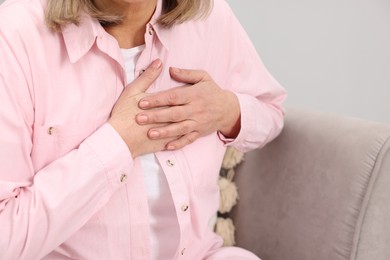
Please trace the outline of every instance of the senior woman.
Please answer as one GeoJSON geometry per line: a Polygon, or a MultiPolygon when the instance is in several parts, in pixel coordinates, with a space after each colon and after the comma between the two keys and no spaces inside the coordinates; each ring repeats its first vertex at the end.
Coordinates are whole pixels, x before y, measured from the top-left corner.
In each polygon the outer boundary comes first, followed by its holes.
{"type": "Polygon", "coordinates": [[[224,0],[61,0],[7,0],[0,8],[0,231],[0,259],[258,259],[252,253],[233,247],[221,247],[222,241],[208,226],[218,207],[218,172],[226,147],[233,146],[243,151],[263,146],[279,134],[283,124],[283,112],[281,105],[286,93],[263,66],[248,38],[224,0]]]}

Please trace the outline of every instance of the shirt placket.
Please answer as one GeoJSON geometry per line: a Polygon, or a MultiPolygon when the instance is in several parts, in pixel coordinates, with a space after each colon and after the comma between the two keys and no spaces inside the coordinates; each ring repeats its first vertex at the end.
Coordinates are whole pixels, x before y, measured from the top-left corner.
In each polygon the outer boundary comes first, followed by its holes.
{"type": "Polygon", "coordinates": [[[145,48],[142,52],[136,64],[135,73],[135,77],[137,77],[142,74],[152,61],[153,56],[155,36],[155,32],[153,27],[152,24],[148,23],[146,27],[146,31],[144,36],[145,42],[145,48]]]}
{"type": "Polygon", "coordinates": [[[182,167],[179,167],[180,162],[179,158],[175,154],[175,152],[158,152],[156,156],[162,168],[167,180],[172,197],[176,213],[180,231],[180,238],[178,248],[178,250],[176,254],[179,258],[185,255],[188,247],[190,229],[191,217],[191,211],[190,204],[189,195],[184,177],[182,172],[182,167]]]}
{"type": "MultiPolygon", "coordinates": [[[[180,161],[174,152],[169,152],[165,151],[156,153],[156,156],[167,180],[172,197],[178,222],[180,233],[180,239],[176,256],[181,257],[185,257],[187,248],[188,248],[191,218],[191,213],[189,195],[185,181],[183,176],[182,169],[179,165],[180,161]]],[[[135,74],[136,77],[143,73],[143,72],[149,65],[152,61],[158,58],[166,62],[169,62],[168,56],[169,52],[168,51],[159,40],[158,34],[150,22],[147,26],[145,36],[145,48],[140,57],[136,65],[135,74]]],[[[152,92],[164,90],[167,86],[158,86],[159,79],[147,90],[152,92]]],[[[160,75],[163,77],[168,75],[160,75]]],[[[162,64],[166,66],[169,64],[162,64]]]]}

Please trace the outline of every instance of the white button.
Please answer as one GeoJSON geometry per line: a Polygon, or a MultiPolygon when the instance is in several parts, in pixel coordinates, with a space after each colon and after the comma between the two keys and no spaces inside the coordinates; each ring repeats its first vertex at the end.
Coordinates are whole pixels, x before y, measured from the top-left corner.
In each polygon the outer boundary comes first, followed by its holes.
{"type": "Polygon", "coordinates": [[[181,255],[184,255],[186,248],[183,248],[181,252],[181,255]]]}
{"type": "Polygon", "coordinates": [[[151,26],[148,31],[149,33],[149,35],[153,35],[154,31],[154,30],[151,26]]]}
{"type": "Polygon", "coordinates": [[[120,182],[122,182],[122,183],[126,181],[127,179],[127,175],[126,174],[122,174],[120,178],[120,182]]]}
{"type": "Polygon", "coordinates": [[[166,162],[169,167],[173,167],[174,166],[174,162],[171,160],[167,160],[166,162]]]}
{"type": "Polygon", "coordinates": [[[189,208],[190,207],[186,204],[185,204],[181,206],[181,210],[184,212],[186,212],[189,208]]]}

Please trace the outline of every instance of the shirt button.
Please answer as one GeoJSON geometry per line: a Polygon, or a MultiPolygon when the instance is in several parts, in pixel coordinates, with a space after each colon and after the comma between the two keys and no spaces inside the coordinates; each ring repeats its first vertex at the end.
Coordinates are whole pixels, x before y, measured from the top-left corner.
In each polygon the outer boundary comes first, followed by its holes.
{"type": "Polygon", "coordinates": [[[49,135],[53,135],[54,133],[54,129],[55,131],[54,126],[53,128],[52,126],[48,128],[47,132],[49,135]]]}
{"type": "Polygon", "coordinates": [[[183,248],[181,252],[181,255],[184,255],[186,248],[183,248]]]}
{"type": "Polygon", "coordinates": [[[120,178],[120,182],[122,182],[122,183],[126,181],[127,179],[127,175],[126,174],[122,174],[120,178]]]}
{"type": "Polygon", "coordinates": [[[166,162],[169,167],[173,167],[174,166],[174,162],[171,160],[167,160],[166,162]]]}
{"type": "Polygon", "coordinates": [[[148,31],[149,35],[153,35],[154,31],[154,30],[151,26],[148,31]]]}
{"type": "Polygon", "coordinates": [[[189,208],[190,207],[186,204],[185,204],[181,206],[181,210],[184,212],[186,212],[189,208]]]}

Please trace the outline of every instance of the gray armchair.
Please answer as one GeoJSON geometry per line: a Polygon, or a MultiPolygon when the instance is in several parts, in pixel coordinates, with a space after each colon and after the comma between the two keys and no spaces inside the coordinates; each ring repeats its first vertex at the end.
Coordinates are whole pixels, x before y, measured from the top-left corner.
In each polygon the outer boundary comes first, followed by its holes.
{"type": "Polygon", "coordinates": [[[288,109],[286,117],[285,128],[280,136],[266,147],[246,154],[245,161],[237,167],[235,180],[238,186],[240,197],[238,204],[231,213],[236,226],[236,241],[238,245],[254,252],[264,260],[390,260],[390,126],[383,124],[322,113],[293,109],[288,109]]]}

